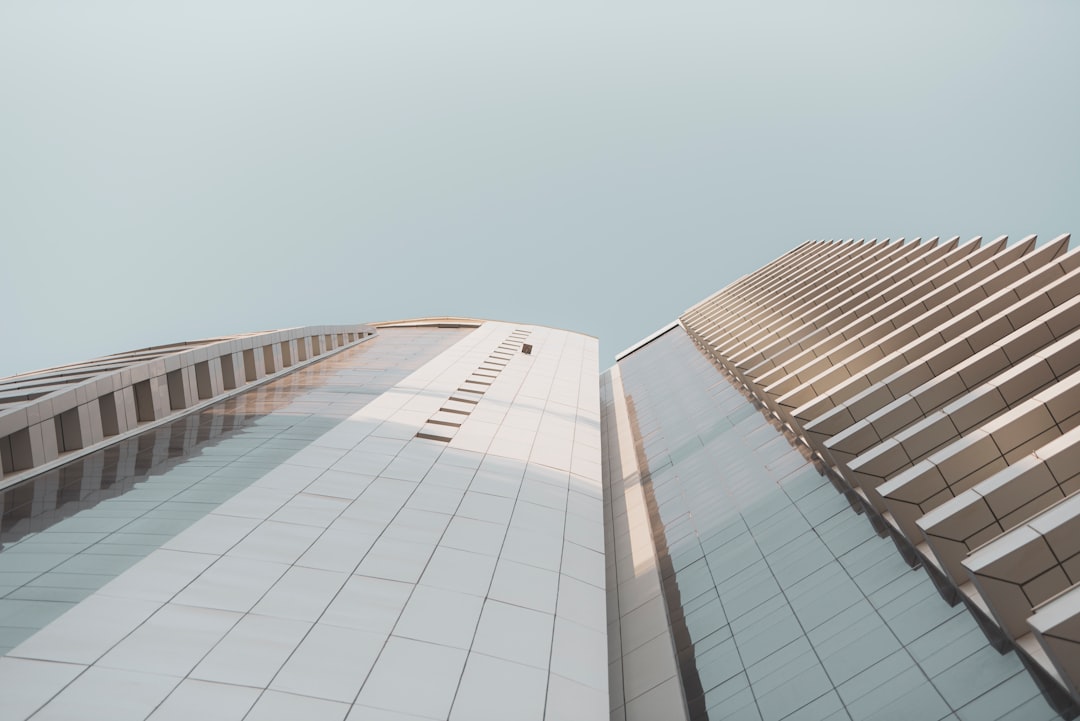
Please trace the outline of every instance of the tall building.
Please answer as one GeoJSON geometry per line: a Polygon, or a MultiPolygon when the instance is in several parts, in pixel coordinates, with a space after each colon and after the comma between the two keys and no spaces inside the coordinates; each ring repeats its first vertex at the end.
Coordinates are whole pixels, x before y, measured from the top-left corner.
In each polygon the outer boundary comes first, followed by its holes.
{"type": "Polygon", "coordinates": [[[455,318],[277,331],[154,348],[0,380],[0,719],[395,719],[1051,719],[1075,716],[1080,662],[1073,523],[1080,396],[1072,372],[1080,363],[1080,258],[1062,237],[1050,242],[810,242],[727,287],[626,351],[601,375],[594,338],[540,326],[455,318]]]}
{"type": "Polygon", "coordinates": [[[311,328],[157,348],[6,380],[5,481],[15,482],[3,492],[0,629],[7,654],[0,659],[0,718],[69,719],[218,719],[603,718],[608,710],[597,346],[593,338],[534,325],[443,321],[380,327],[311,328]]]}
{"type": "Polygon", "coordinates": [[[1077,441],[1080,318],[1080,258],[1063,237],[1037,247],[1033,237],[1009,246],[1005,242],[807,243],[695,306],[670,327],[626,352],[603,378],[610,497],[609,590],[615,587],[620,624],[609,632],[615,716],[664,718],[681,693],[690,718],[1025,719],[1075,716],[1077,596],[1070,580],[1079,536],[1073,532],[1077,441]],[[656,618],[648,633],[640,633],[641,617],[665,608],[667,628],[656,618]],[[675,658],[663,666],[648,662],[670,647],[675,658]],[[639,552],[651,534],[655,556],[639,552]]]}

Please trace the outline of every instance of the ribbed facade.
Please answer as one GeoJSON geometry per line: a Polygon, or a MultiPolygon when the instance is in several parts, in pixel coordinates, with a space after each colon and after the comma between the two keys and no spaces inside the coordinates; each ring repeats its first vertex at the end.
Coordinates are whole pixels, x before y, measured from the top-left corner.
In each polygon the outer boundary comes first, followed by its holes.
{"type": "Polygon", "coordinates": [[[644,721],[747,719],[758,721],[1053,721],[1080,709],[1080,256],[1065,236],[1049,241],[808,242],[723,289],[623,353],[600,374],[595,338],[542,326],[446,317],[356,326],[317,326],[152,348],[0,380],[0,719],[222,719],[644,721]]]}
{"type": "Polygon", "coordinates": [[[894,540],[910,563],[923,565],[949,602],[964,602],[1001,649],[1016,648],[1067,714],[1080,695],[1080,497],[1080,368],[1080,253],[1068,250],[1068,235],[1038,246],[1032,236],[1010,246],[1003,237],[985,245],[977,238],[967,242],[807,242],[688,310],[679,320],[696,345],[818,458],[858,511],[865,511],[894,540]]]}
{"type": "Polygon", "coordinates": [[[346,326],[312,326],[156,346],[0,379],[0,488],[7,487],[129,437],[293,371],[373,336],[373,327],[350,324],[346,326]]]}

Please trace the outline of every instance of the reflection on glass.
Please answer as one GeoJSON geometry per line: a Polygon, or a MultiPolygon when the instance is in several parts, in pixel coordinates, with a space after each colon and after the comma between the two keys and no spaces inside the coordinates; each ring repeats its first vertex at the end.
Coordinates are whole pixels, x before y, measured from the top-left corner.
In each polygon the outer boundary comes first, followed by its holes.
{"type": "Polygon", "coordinates": [[[619,361],[648,502],[683,685],[692,718],[833,719],[893,718],[1057,719],[1015,654],[998,655],[964,608],[944,603],[927,574],[908,566],[890,541],[878,537],[866,519],[856,514],[826,478],[701,353],[678,327],[619,361]]]}
{"type": "Polygon", "coordinates": [[[127,439],[0,492],[0,654],[7,651],[353,413],[468,333],[470,329],[432,328],[384,329],[377,337],[202,410],[127,439]]]}

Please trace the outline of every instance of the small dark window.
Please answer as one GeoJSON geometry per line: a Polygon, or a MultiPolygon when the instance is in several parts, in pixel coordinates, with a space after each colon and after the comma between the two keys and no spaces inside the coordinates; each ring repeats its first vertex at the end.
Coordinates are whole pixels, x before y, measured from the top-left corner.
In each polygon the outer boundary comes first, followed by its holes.
{"type": "Polygon", "coordinates": [[[155,420],[155,413],[153,395],[149,380],[134,383],[132,387],[135,396],[136,416],[138,422],[150,422],[155,420]]]}
{"type": "Polygon", "coordinates": [[[58,452],[65,452],[78,450],[83,447],[81,431],[81,424],[77,407],[54,416],[54,422],[58,452]]]}
{"type": "Polygon", "coordinates": [[[219,360],[222,374],[223,390],[232,390],[236,388],[237,384],[232,355],[228,354],[220,357],[219,360]]]}
{"type": "Polygon", "coordinates": [[[243,357],[246,382],[251,382],[257,380],[258,376],[255,362],[254,349],[248,349],[243,351],[243,357]]]}
{"type": "Polygon", "coordinates": [[[178,369],[167,373],[166,378],[169,397],[170,410],[181,410],[186,408],[186,403],[185,388],[183,376],[183,371],[178,369]]]}
{"type": "Polygon", "coordinates": [[[102,430],[103,435],[107,437],[114,436],[119,434],[119,425],[116,405],[116,401],[114,393],[108,393],[98,398],[98,404],[102,430]]]}
{"type": "Polygon", "coordinates": [[[197,395],[200,400],[210,399],[213,395],[210,370],[208,361],[202,361],[194,365],[197,395]]]}
{"type": "Polygon", "coordinates": [[[2,458],[2,469],[5,474],[27,469],[33,466],[32,452],[29,429],[24,428],[0,439],[0,458],[2,458]]]}

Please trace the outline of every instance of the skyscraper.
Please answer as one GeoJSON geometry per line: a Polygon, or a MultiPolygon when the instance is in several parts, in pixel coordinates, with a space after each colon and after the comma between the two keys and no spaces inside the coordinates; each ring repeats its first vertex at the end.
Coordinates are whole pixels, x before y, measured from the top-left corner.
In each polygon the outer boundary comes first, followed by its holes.
{"type": "Polygon", "coordinates": [[[542,326],[453,318],[279,331],[153,348],[0,381],[0,458],[3,462],[0,550],[0,718],[468,719],[1049,719],[1074,715],[1078,655],[1072,643],[1073,416],[1080,417],[1071,374],[1079,363],[1078,261],[1065,236],[1040,246],[1034,242],[808,242],[710,297],[622,354],[600,375],[595,339],[542,326]]]}
{"type": "Polygon", "coordinates": [[[13,457],[4,480],[28,477],[4,493],[2,629],[8,653],[0,661],[3,718],[233,718],[340,719],[604,717],[608,709],[602,503],[596,343],[592,338],[536,326],[444,320],[392,326],[304,329],[153,349],[7,381],[24,426],[4,436],[9,448],[53,448],[39,437],[71,432],[73,451],[13,457]],[[125,425],[110,428],[119,443],[93,442],[94,415],[115,410],[125,425]],[[40,405],[74,388],[75,409],[40,405]],[[49,466],[82,454],[72,465],[49,466]]]}
{"type": "Polygon", "coordinates": [[[1005,242],[807,243],[691,308],[673,325],[624,353],[603,379],[608,452],[614,567],[609,567],[608,589],[616,588],[621,623],[610,634],[616,716],[621,701],[627,718],[664,717],[682,691],[691,718],[1049,718],[1075,715],[1076,646],[1069,641],[1077,607],[1071,581],[1076,465],[1065,460],[1078,448],[1073,419],[1080,411],[1073,370],[1079,365],[1078,256],[1063,237],[1037,247],[1033,237],[1009,246],[1005,242]],[[641,617],[666,607],[669,623],[640,634],[641,617]],[[651,533],[656,557],[637,553],[651,533]],[[670,647],[675,659],[660,666],[654,660],[670,647]]]}

